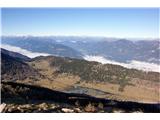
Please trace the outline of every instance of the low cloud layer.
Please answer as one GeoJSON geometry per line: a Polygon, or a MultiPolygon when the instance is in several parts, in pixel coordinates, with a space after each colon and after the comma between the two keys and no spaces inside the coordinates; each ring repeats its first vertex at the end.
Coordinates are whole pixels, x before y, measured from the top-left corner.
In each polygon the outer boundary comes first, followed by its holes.
{"type": "Polygon", "coordinates": [[[3,48],[10,51],[17,52],[21,54],[29,57],[32,58],[39,56],[47,56],[51,54],[43,53],[35,52],[29,51],[25,49],[23,49],[19,47],[13,46],[6,44],[1,44],[1,48],[3,48]]]}
{"type": "MultiPolygon", "coordinates": [[[[101,56],[93,56],[88,55],[84,56],[84,59],[88,61],[95,61],[99,62],[103,64],[111,64],[120,65],[127,68],[132,68],[145,71],[149,71],[160,72],[160,66],[158,64],[150,63],[139,61],[133,60],[128,63],[124,63],[118,62],[111,60],[105,58],[101,56]]],[[[17,52],[21,54],[29,57],[32,58],[39,56],[48,56],[51,54],[46,53],[42,53],[29,51],[25,49],[23,49],[19,47],[13,46],[6,44],[1,44],[1,48],[3,48],[10,51],[17,52]]]]}
{"type": "Polygon", "coordinates": [[[127,68],[132,68],[145,71],[149,71],[160,72],[160,66],[158,64],[150,63],[139,61],[133,60],[128,63],[124,63],[118,62],[111,60],[109,60],[101,56],[91,56],[88,55],[84,56],[84,59],[88,61],[95,61],[99,62],[103,64],[111,64],[120,65],[127,68]]]}

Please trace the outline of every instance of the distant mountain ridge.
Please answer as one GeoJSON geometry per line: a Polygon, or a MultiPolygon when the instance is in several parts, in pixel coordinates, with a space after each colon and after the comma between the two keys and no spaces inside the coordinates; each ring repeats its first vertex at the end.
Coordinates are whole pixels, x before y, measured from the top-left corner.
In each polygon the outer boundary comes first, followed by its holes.
{"type": "MultiPolygon", "coordinates": [[[[120,62],[125,62],[133,60],[144,61],[146,62],[159,64],[160,62],[160,51],[159,47],[160,45],[160,41],[156,40],[148,41],[143,40],[139,41],[134,41],[123,39],[118,39],[120,40],[109,41],[105,40],[99,41],[86,41],[85,43],[82,41],[78,41],[75,43],[69,42],[65,42],[64,44],[69,46],[75,49],[77,49],[83,53],[87,55],[96,55],[104,57],[108,59],[120,62]]],[[[60,42],[62,43],[64,42],[60,42]]]]}
{"type": "Polygon", "coordinates": [[[134,40],[136,41],[125,39],[112,38],[96,37],[75,37],[71,36],[71,37],[60,36],[40,37],[27,36],[19,37],[11,37],[13,36],[4,37],[6,36],[2,37],[2,44],[7,44],[20,47],[34,52],[43,52],[54,55],[59,55],[57,56],[76,58],[83,59],[84,54],[85,55],[96,55],[104,57],[108,59],[113,60],[119,62],[126,62],[134,60],[141,61],[158,64],[160,63],[160,43],[159,39],[147,40],[134,40]]]}
{"type": "Polygon", "coordinates": [[[59,44],[53,41],[50,41],[50,39],[46,39],[39,37],[2,37],[2,44],[7,44],[19,47],[33,52],[46,53],[50,54],[55,55],[66,57],[77,58],[81,58],[82,60],[82,55],[81,53],[77,51],[72,48],[69,47],[62,44],[59,44]]]}

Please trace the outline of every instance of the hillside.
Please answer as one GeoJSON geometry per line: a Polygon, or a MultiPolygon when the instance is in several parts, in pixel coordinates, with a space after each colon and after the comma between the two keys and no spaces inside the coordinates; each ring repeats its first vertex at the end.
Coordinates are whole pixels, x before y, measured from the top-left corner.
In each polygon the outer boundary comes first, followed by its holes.
{"type": "Polygon", "coordinates": [[[19,54],[14,54],[14,57],[9,55],[11,55],[11,53],[9,51],[5,52],[2,51],[1,54],[1,80],[4,81],[14,81],[19,80],[23,81],[25,78],[25,80],[28,79],[37,80],[35,79],[40,78],[43,76],[39,74],[38,71],[29,66],[28,64],[24,62],[26,59],[26,57],[22,57],[22,56],[21,54],[19,58],[19,54]],[[7,53],[9,52],[10,54],[7,53]],[[15,56],[16,55],[18,56],[15,56]]]}
{"type": "MultiPolygon", "coordinates": [[[[14,82],[18,85],[24,84],[26,85],[37,86],[56,91],[62,92],[66,94],[72,94],[79,95],[83,94],[94,97],[97,99],[105,99],[113,101],[117,101],[121,103],[130,101],[134,102],[143,103],[147,103],[158,104],[160,101],[159,95],[159,91],[160,81],[159,82],[160,73],[154,72],[146,72],[138,70],[132,69],[128,69],[118,65],[107,64],[103,64],[96,62],[91,62],[84,60],[62,57],[49,56],[45,57],[42,56],[31,59],[28,61],[23,60],[23,55],[19,58],[19,54],[13,54],[18,56],[10,56],[10,51],[6,51],[8,52],[1,53],[1,62],[2,66],[1,77],[4,84],[4,90],[8,89],[7,85],[5,89],[5,84],[11,84],[6,81],[14,82]]],[[[8,98],[21,99],[15,90],[14,93],[14,88],[9,88],[10,92],[5,94],[6,98],[2,99],[5,103],[8,98]]],[[[26,97],[23,92],[23,88],[21,92],[21,96],[26,97]]],[[[46,94],[45,90],[42,94],[46,94]]],[[[24,91],[28,89],[27,87],[24,91]]],[[[8,101],[12,101],[11,99],[8,101]]]]}
{"type": "Polygon", "coordinates": [[[112,100],[102,99],[87,95],[83,94],[64,93],[45,88],[32,85],[27,85],[18,83],[10,82],[2,82],[2,100],[0,100],[4,103],[7,103],[7,105],[3,111],[4,112],[24,112],[34,112],[38,113],[51,112],[56,112],[66,113],[66,112],[70,113],[77,112],[75,113],[90,112],[97,112],[102,113],[107,112],[111,113],[116,112],[158,112],[160,111],[159,104],[147,104],[131,102],[123,102],[112,100]]]}
{"type": "Polygon", "coordinates": [[[22,61],[29,61],[31,59],[29,57],[22,55],[19,53],[6,50],[2,48],[1,49],[1,53],[8,55],[16,59],[18,59],[22,61]]]}
{"type": "Polygon", "coordinates": [[[151,102],[159,102],[159,89],[160,83],[159,78],[160,74],[155,72],[145,72],[133,69],[128,69],[121,66],[108,64],[101,64],[97,62],[90,62],[83,60],[60,57],[49,56],[47,57],[38,57],[26,62],[20,60],[12,57],[1,52],[2,56],[2,81],[14,81],[28,84],[41,86],[60,91],[72,93],[83,93],[94,96],[102,98],[108,98],[118,100],[128,101],[151,102]],[[139,92],[133,92],[137,90],[139,92]]]}
{"type": "Polygon", "coordinates": [[[40,71],[40,73],[49,78],[48,83],[45,82],[47,81],[42,81],[36,82],[40,85],[42,84],[47,87],[52,88],[59,90],[75,92],[85,93],[99,97],[109,97],[112,99],[129,100],[145,102],[150,101],[158,102],[159,100],[159,84],[160,86],[159,76],[160,74],[155,72],[145,72],[133,69],[128,69],[121,66],[116,65],[106,64],[104,65],[97,62],[90,62],[83,60],[67,58],[49,56],[47,57],[38,57],[29,62],[28,63],[36,69],[40,71]],[[139,91],[137,92],[133,92],[137,90],[139,91]]]}

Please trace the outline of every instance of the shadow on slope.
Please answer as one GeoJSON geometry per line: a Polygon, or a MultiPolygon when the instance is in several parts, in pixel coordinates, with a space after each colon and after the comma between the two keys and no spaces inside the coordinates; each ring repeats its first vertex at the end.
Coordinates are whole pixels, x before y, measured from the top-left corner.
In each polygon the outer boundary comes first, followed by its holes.
{"type": "Polygon", "coordinates": [[[7,82],[2,82],[1,86],[2,92],[2,102],[10,104],[10,103],[15,104],[27,104],[31,102],[32,100],[32,103],[36,104],[37,101],[43,101],[47,102],[48,101],[52,101],[60,103],[64,103],[72,105],[76,107],[77,106],[82,107],[82,108],[91,103],[93,105],[96,107],[97,107],[100,102],[103,106],[103,108],[110,108],[112,113],[113,109],[119,109],[124,111],[125,112],[134,112],[138,111],[147,112],[160,112],[160,104],[154,104],[140,103],[123,101],[119,101],[104,99],[98,98],[83,94],[70,93],[66,93],[52,90],[50,89],[37,86],[22,84],[23,83],[7,82]],[[78,102],[78,106],[77,104],[78,102]]]}

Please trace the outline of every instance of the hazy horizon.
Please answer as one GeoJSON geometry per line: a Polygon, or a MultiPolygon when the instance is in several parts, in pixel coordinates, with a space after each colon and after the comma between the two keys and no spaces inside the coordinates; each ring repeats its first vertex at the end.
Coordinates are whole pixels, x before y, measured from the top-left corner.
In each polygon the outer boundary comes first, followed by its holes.
{"type": "Polygon", "coordinates": [[[88,35],[90,36],[84,35],[1,35],[1,37],[75,37],[79,38],[77,37],[82,38],[97,38],[101,39],[99,38],[103,39],[107,38],[105,39],[118,39],[116,40],[120,39],[133,40],[159,40],[160,38],[159,37],[155,38],[157,37],[153,38],[149,37],[140,37],[142,38],[134,37],[116,37],[112,36],[114,37],[110,36],[100,36],[88,35]]]}

